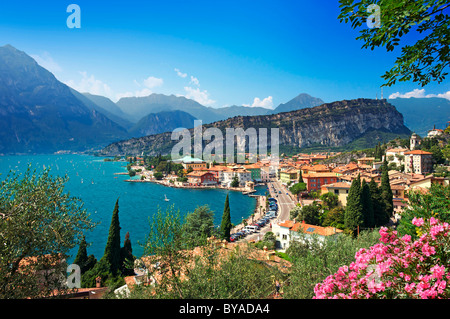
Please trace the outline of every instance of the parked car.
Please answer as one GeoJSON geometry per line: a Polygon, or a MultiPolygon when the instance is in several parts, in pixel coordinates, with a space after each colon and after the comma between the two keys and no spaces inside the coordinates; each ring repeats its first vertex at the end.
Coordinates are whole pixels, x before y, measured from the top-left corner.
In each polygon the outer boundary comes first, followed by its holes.
{"type": "Polygon", "coordinates": [[[245,226],[245,229],[249,230],[250,232],[254,232],[258,231],[260,227],[257,225],[255,224],[251,224],[253,225],[249,225],[245,226]]]}
{"type": "Polygon", "coordinates": [[[231,234],[231,236],[229,237],[231,237],[235,240],[237,240],[241,238],[241,235],[237,233],[233,233],[235,234],[231,234]]]}

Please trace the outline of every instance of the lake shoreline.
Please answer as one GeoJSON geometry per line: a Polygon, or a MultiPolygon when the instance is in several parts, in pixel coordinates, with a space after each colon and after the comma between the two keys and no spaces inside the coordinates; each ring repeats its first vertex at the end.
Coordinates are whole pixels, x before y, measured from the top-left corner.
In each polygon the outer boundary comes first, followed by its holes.
{"type": "MultiPolygon", "coordinates": [[[[44,155],[10,156],[0,157],[0,180],[7,178],[8,172],[15,171],[20,174],[24,173],[29,165],[38,171],[45,169],[50,169],[50,175],[63,177],[67,175],[68,179],[64,186],[64,191],[77,198],[82,200],[84,209],[89,212],[92,221],[99,224],[92,231],[86,232],[86,239],[89,244],[88,255],[93,254],[98,260],[103,255],[109,231],[111,216],[116,200],[120,198],[119,206],[121,237],[129,231],[134,255],[142,256],[143,250],[141,244],[145,242],[149,226],[148,221],[160,209],[167,209],[168,205],[173,205],[184,214],[192,212],[199,206],[208,205],[214,213],[214,224],[218,226],[222,215],[226,193],[230,192],[230,200],[232,223],[238,225],[244,219],[249,217],[255,212],[257,199],[253,193],[242,196],[242,192],[238,189],[186,187],[172,187],[172,182],[168,185],[154,182],[141,184],[134,182],[121,183],[130,178],[123,162],[103,161],[100,157],[76,154],[48,154],[44,155]],[[165,193],[170,201],[164,201],[165,193]],[[216,192],[208,192],[207,189],[214,189],[216,192]],[[165,186],[169,188],[160,187],[155,184],[165,186]]],[[[75,256],[79,247],[77,246],[70,251],[71,258],[75,256]]],[[[256,187],[256,194],[264,194],[265,188],[256,187]]]]}
{"type": "MultiPolygon", "coordinates": [[[[171,183],[168,179],[161,180],[157,180],[153,178],[148,179],[140,177],[136,179],[126,179],[122,181],[132,183],[152,183],[161,185],[166,187],[182,189],[212,190],[226,190],[236,192],[240,192],[244,195],[247,195],[256,199],[255,205],[253,211],[253,213],[246,217],[243,216],[242,220],[240,223],[233,225],[231,232],[234,233],[240,230],[246,226],[244,225],[251,225],[254,221],[263,217],[266,209],[266,204],[267,196],[263,195],[252,195],[258,190],[254,189],[250,190],[244,187],[226,187],[218,185],[208,186],[199,186],[171,183]]],[[[149,171],[141,168],[136,168],[142,170],[135,176],[150,176],[146,174],[138,174],[140,173],[144,173],[149,171]]],[[[266,183],[260,183],[255,185],[255,187],[262,186],[268,187],[266,183]]],[[[122,173],[115,173],[115,175],[128,175],[128,173],[124,172],[122,173]]]]}

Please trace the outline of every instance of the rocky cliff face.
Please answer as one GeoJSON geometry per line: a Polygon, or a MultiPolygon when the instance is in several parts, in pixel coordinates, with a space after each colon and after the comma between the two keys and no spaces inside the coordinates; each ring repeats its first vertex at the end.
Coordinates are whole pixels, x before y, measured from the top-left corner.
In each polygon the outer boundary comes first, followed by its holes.
{"type": "MultiPolygon", "coordinates": [[[[225,128],[268,128],[279,128],[279,139],[281,145],[303,148],[314,145],[320,145],[332,147],[344,146],[370,131],[380,131],[399,134],[411,134],[410,130],[403,124],[403,116],[394,107],[385,100],[357,99],[323,104],[316,107],[270,115],[254,116],[241,116],[230,118],[226,120],[204,125],[203,129],[210,127],[215,127],[220,129],[225,137],[225,128]]],[[[146,153],[150,155],[159,153],[168,154],[177,141],[171,141],[171,133],[164,133],[120,142],[111,144],[100,152],[100,155],[109,156],[129,154],[139,154],[146,153]]],[[[267,142],[270,146],[270,136],[267,142]]],[[[194,130],[190,130],[192,137],[194,130]]]]}

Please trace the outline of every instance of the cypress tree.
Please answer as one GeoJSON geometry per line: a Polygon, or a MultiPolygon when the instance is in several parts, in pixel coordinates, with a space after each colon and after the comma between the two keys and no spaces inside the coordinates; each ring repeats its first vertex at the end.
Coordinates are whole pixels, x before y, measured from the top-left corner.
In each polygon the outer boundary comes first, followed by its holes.
{"type": "Polygon", "coordinates": [[[300,168],[299,179],[299,183],[304,183],[302,175],[302,171],[300,168]]]}
{"type": "Polygon", "coordinates": [[[121,267],[120,267],[122,275],[126,276],[130,275],[134,275],[134,266],[133,268],[129,268],[128,262],[132,262],[136,259],[135,258],[132,253],[132,247],[131,242],[129,238],[130,236],[128,231],[125,236],[125,239],[123,247],[121,249],[121,261],[120,263],[121,267]]]}
{"type": "Polygon", "coordinates": [[[385,225],[389,220],[389,217],[387,213],[386,214],[386,209],[385,204],[381,197],[381,191],[376,182],[372,179],[370,183],[369,184],[370,193],[373,206],[374,218],[374,226],[377,227],[385,225]]]}
{"type": "Polygon", "coordinates": [[[375,146],[374,155],[375,159],[379,159],[379,146],[380,148],[379,143],[375,146]]]}
{"type": "Polygon", "coordinates": [[[97,262],[96,258],[92,255],[87,256],[87,249],[88,245],[86,242],[85,237],[84,235],[80,244],[79,249],[73,263],[78,265],[80,268],[81,273],[83,274],[87,271],[93,268],[97,262]]]}
{"type": "Polygon", "coordinates": [[[362,209],[363,209],[361,197],[361,183],[360,176],[358,173],[358,177],[353,180],[347,197],[347,203],[345,211],[344,219],[345,227],[350,230],[355,234],[359,225],[360,227],[363,223],[362,209]]]}
{"type": "Polygon", "coordinates": [[[388,173],[388,167],[386,159],[386,157],[382,166],[381,188],[381,197],[385,204],[386,213],[387,213],[389,217],[393,215],[393,195],[390,184],[388,173]]]}
{"type": "Polygon", "coordinates": [[[86,264],[88,259],[87,252],[87,244],[85,238],[85,236],[83,236],[82,240],[80,243],[78,251],[73,263],[76,264],[80,267],[81,273],[84,273],[85,269],[84,268],[86,264]]]}
{"type": "Polygon", "coordinates": [[[221,223],[220,229],[222,238],[228,240],[226,241],[230,241],[230,232],[232,227],[231,223],[231,219],[229,201],[229,195],[227,194],[224,206],[224,210],[221,223]]]}
{"type": "Polygon", "coordinates": [[[362,180],[361,193],[362,208],[364,224],[364,227],[371,228],[373,228],[375,224],[374,215],[374,209],[370,191],[369,184],[364,180],[362,180]]]}
{"type": "Polygon", "coordinates": [[[102,260],[109,262],[112,275],[117,275],[118,271],[120,268],[121,255],[120,238],[119,210],[119,199],[117,199],[113,213],[107,242],[102,260]]]}
{"type": "Polygon", "coordinates": [[[378,144],[377,157],[380,161],[381,160],[383,159],[384,151],[383,153],[383,148],[380,142],[378,144]]]}

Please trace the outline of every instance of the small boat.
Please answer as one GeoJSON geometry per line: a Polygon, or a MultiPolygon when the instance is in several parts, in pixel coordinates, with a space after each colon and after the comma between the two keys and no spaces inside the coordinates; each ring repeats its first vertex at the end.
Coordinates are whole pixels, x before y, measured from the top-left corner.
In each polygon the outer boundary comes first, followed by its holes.
{"type": "Polygon", "coordinates": [[[166,198],[163,200],[168,201],[171,200],[166,197],[166,194],[164,195],[165,197],[166,198]]]}

